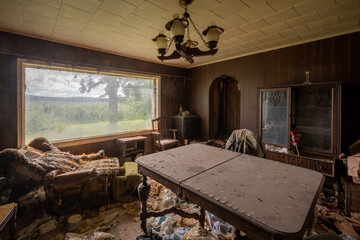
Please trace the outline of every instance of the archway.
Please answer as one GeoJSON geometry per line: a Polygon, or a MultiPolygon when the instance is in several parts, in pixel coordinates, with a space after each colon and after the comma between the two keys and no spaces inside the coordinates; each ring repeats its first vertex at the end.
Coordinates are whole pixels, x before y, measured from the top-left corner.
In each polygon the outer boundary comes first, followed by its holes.
{"type": "Polygon", "coordinates": [[[215,138],[225,136],[229,134],[234,130],[240,128],[240,85],[238,81],[233,77],[226,75],[222,75],[214,80],[211,85],[209,93],[209,138],[215,138]]]}

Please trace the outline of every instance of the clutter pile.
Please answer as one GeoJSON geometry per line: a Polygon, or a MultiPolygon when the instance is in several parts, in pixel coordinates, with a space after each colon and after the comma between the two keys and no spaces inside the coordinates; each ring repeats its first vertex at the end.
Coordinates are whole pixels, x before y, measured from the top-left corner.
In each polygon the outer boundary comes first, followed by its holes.
{"type": "Polygon", "coordinates": [[[111,205],[104,206],[97,210],[88,210],[81,214],[76,214],[69,216],[64,215],[59,217],[48,216],[45,212],[43,217],[34,221],[33,223],[18,232],[18,240],[27,239],[35,239],[39,237],[43,237],[43,239],[70,240],[114,240],[115,236],[107,231],[115,227],[118,223],[113,221],[116,217],[121,216],[126,212],[122,204],[117,204],[111,205]]]}
{"type": "MultiPolygon", "coordinates": [[[[154,236],[155,237],[147,239],[159,239],[160,236],[164,240],[201,240],[232,239],[233,227],[210,213],[206,211],[207,221],[204,228],[202,228],[197,220],[190,218],[184,218],[173,213],[158,217],[151,217],[147,219],[147,229],[150,229],[154,236]]],[[[186,202],[176,196],[176,194],[170,191],[170,190],[159,183],[149,178],[148,182],[151,187],[150,194],[150,199],[148,200],[147,207],[152,210],[157,211],[174,206],[187,212],[191,213],[200,211],[199,207],[194,204],[186,202]]]]}
{"type": "Polygon", "coordinates": [[[330,233],[335,233],[339,235],[342,239],[347,240],[355,240],[360,239],[360,213],[356,212],[345,212],[342,205],[337,205],[337,200],[332,196],[328,197],[322,193],[318,202],[316,206],[319,212],[319,216],[315,228],[315,234],[330,233]]]}

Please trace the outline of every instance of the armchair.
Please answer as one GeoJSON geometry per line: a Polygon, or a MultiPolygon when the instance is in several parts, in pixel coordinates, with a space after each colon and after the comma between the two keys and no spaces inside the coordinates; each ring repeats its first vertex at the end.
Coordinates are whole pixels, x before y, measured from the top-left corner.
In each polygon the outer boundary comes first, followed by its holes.
{"type": "Polygon", "coordinates": [[[157,118],[152,120],[152,125],[153,131],[152,133],[154,138],[155,148],[157,150],[162,151],[172,147],[176,147],[180,146],[180,141],[176,139],[176,131],[178,130],[172,129],[167,129],[166,123],[166,119],[164,118],[157,118]],[[167,133],[171,133],[170,139],[168,136],[170,135],[167,133]]]}

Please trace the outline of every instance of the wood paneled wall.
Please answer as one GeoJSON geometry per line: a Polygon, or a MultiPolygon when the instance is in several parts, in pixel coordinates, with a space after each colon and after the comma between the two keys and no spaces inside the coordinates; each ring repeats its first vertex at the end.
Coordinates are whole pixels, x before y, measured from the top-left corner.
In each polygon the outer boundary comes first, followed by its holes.
{"type": "MultiPolygon", "coordinates": [[[[187,77],[187,73],[186,69],[178,68],[124,57],[92,50],[67,45],[3,32],[0,31],[0,132],[0,150],[11,147],[17,147],[17,61],[18,57],[53,62],[64,63],[73,66],[86,66],[98,68],[100,70],[105,70],[110,68],[117,70],[164,75],[170,75],[182,77],[187,77]]],[[[163,89],[162,104],[163,114],[168,113],[176,113],[178,110],[178,103],[183,101],[185,92],[184,86],[179,89],[177,83],[166,78],[161,81],[161,89],[163,89]]],[[[106,155],[111,156],[117,153],[112,149],[116,149],[115,140],[109,141],[63,149],[81,153],[87,153],[96,152],[100,149],[107,149],[106,155]]]]}
{"type": "Polygon", "coordinates": [[[273,87],[282,85],[299,84],[305,82],[305,72],[310,71],[310,81],[314,83],[327,82],[343,82],[342,103],[342,148],[345,152],[348,146],[360,136],[360,126],[359,122],[360,116],[360,96],[359,92],[360,78],[360,32],[354,33],[317,41],[261,53],[190,69],[189,73],[190,79],[188,86],[188,100],[189,106],[202,118],[202,133],[205,140],[209,135],[209,91],[212,81],[222,75],[232,76],[239,81],[241,91],[240,128],[247,128],[258,133],[258,87],[273,87]]]}
{"type": "Polygon", "coordinates": [[[190,70],[190,79],[188,85],[188,104],[193,111],[195,113],[201,117],[202,123],[202,135],[206,140],[209,136],[209,95],[211,82],[222,75],[227,75],[237,80],[240,84],[240,126],[237,128],[248,128],[254,130],[257,128],[257,113],[258,109],[257,102],[257,88],[264,85],[264,59],[263,54],[255,54],[257,55],[248,56],[231,60],[195,68],[190,70]]]}

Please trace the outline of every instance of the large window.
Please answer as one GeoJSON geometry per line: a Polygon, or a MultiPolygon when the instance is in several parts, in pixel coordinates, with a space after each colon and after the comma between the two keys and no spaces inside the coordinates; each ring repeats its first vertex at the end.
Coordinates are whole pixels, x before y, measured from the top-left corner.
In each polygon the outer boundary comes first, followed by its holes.
{"type": "Polygon", "coordinates": [[[45,137],[51,141],[57,141],[90,137],[124,132],[139,131],[151,128],[151,119],[157,117],[158,107],[158,78],[153,76],[136,75],[112,72],[98,72],[81,69],[62,68],[30,63],[22,63],[23,92],[23,121],[23,138],[26,144],[35,137],[45,137]]]}

